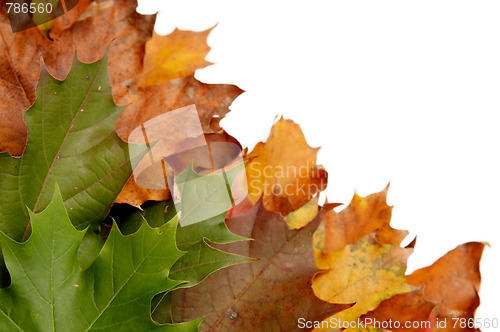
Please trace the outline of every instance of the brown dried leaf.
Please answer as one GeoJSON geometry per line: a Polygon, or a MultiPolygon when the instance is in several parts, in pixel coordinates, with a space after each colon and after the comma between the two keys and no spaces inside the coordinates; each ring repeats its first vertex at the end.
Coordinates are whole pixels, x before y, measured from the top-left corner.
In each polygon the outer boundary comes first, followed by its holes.
{"type": "Polygon", "coordinates": [[[49,48],[44,51],[44,60],[51,74],[61,79],[67,75],[76,49],[78,57],[82,62],[93,62],[101,58],[106,48],[110,45],[108,67],[112,84],[115,101],[119,104],[128,104],[126,96],[130,94],[135,82],[142,71],[145,46],[146,42],[151,38],[155,20],[155,15],[142,15],[136,12],[137,2],[133,0],[112,0],[112,6],[101,4],[109,4],[109,0],[93,2],[97,8],[92,15],[82,20],[78,20],[69,27],[58,32],[56,38],[49,48]]]}
{"type": "Polygon", "coordinates": [[[274,331],[299,331],[297,320],[300,316],[308,320],[320,320],[331,314],[350,307],[350,305],[332,305],[315,298],[311,288],[311,278],[318,271],[314,263],[311,236],[318,223],[318,218],[300,230],[290,230],[282,216],[278,213],[268,212],[260,201],[248,211],[226,221],[228,227],[233,233],[254,239],[223,246],[224,250],[241,255],[259,258],[258,262],[230,267],[216,272],[199,285],[192,288],[175,291],[172,297],[172,316],[174,323],[183,320],[187,321],[201,317],[207,317],[200,326],[201,331],[255,331],[259,330],[274,331]]]}
{"type": "Polygon", "coordinates": [[[40,70],[40,49],[44,47],[49,43],[38,30],[34,28],[14,33],[12,32],[8,17],[2,5],[0,12],[0,46],[2,50],[0,57],[0,152],[7,151],[15,156],[20,156],[23,152],[26,144],[27,128],[23,119],[23,111],[27,110],[34,102],[36,98],[35,92],[40,70]]]}
{"type": "Polygon", "coordinates": [[[374,310],[362,316],[361,320],[367,324],[373,326],[375,321],[380,323],[392,321],[392,332],[400,331],[419,332],[425,328],[421,322],[427,322],[429,328],[435,321],[431,315],[434,308],[434,304],[428,301],[423,298],[423,290],[420,288],[413,291],[396,295],[384,301],[374,310]],[[408,322],[416,324],[412,326],[405,325],[408,322]]]}
{"type": "Polygon", "coordinates": [[[150,189],[142,187],[137,185],[133,176],[131,176],[123,188],[119,195],[115,201],[115,203],[125,203],[136,207],[140,207],[143,203],[149,200],[158,201],[164,201],[170,199],[171,197],[170,191],[167,189],[150,189]]]}
{"type": "MultiPolygon", "coordinates": [[[[164,83],[149,87],[140,87],[137,92],[136,101],[126,108],[117,121],[115,128],[119,136],[125,141],[129,141],[129,135],[135,128],[148,121],[169,111],[195,104],[202,125],[202,129],[206,134],[215,132],[210,126],[212,118],[216,115],[222,117],[229,111],[228,107],[237,96],[244,91],[233,85],[219,84],[207,84],[199,82],[192,75],[185,78],[171,80],[164,83]]],[[[133,180],[129,180],[129,186],[119,195],[119,202],[135,205],[139,202],[161,198],[169,196],[164,189],[144,190],[135,186],[134,190],[130,191],[130,187],[134,187],[133,180]],[[138,192],[141,196],[134,194],[138,192]]],[[[175,131],[159,127],[156,136],[152,140],[161,139],[154,148],[164,154],[168,151],[174,152],[170,142],[177,140],[175,131]]],[[[221,128],[216,128],[216,132],[220,132],[221,128]]],[[[164,181],[163,176],[157,181],[164,181]]]]}
{"type": "Polygon", "coordinates": [[[270,211],[279,212],[285,215],[298,209],[311,200],[313,196],[326,188],[327,182],[327,172],[320,166],[316,165],[316,155],[319,148],[311,148],[307,143],[299,126],[292,121],[281,118],[273,127],[266,143],[259,142],[248,156],[249,161],[246,167],[249,193],[250,196],[255,203],[262,195],[265,208],[270,211]]]}
{"type": "Polygon", "coordinates": [[[480,275],[479,264],[484,247],[484,243],[471,242],[459,246],[455,249],[451,251],[430,266],[416,271],[407,277],[408,283],[415,286],[424,286],[424,298],[429,301],[436,303],[439,310],[439,315],[443,316],[464,315],[472,315],[479,304],[479,299],[478,294],[481,277],[480,275]]]}
{"type": "MultiPolygon", "coordinates": [[[[150,120],[169,111],[195,104],[204,133],[214,133],[211,122],[215,115],[222,117],[229,111],[228,107],[237,96],[244,91],[233,85],[219,84],[207,84],[199,82],[192,75],[185,78],[171,80],[164,83],[149,87],[140,87],[137,92],[135,102],[125,109],[117,121],[115,128],[118,134],[123,140],[128,141],[130,133],[137,127],[150,120]]],[[[119,196],[119,202],[135,205],[139,202],[161,198],[169,196],[168,189],[158,189],[146,190],[133,184],[133,180],[129,180],[129,184],[119,196]],[[132,192],[129,187],[135,187],[132,192]],[[135,194],[140,193],[141,197],[135,194]]],[[[159,126],[157,135],[152,140],[161,139],[154,148],[162,153],[174,152],[170,142],[175,141],[176,132],[159,126]]],[[[220,132],[221,128],[216,128],[216,132],[220,132]]],[[[163,177],[157,181],[164,181],[163,177]]]]}
{"type": "MultiPolygon", "coordinates": [[[[77,4],[70,10],[63,15],[51,21],[52,27],[49,33],[52,40],[57,39],[60,34],[63,30],[68,29],[88,8],[94,0],[78,0],[77,4]]],[[[95,2],[93,7],[102,2],[103,1],[95,2]]],[[[113,0],[107,2],[113,5],[113,0]]]]}
{"type": "Polygon", "coordinates": [[[347,245],[355,242],[365,236],[373,232],[376,240],[381,244],[386,244],[399,245],[404,238],[408,235],[407,231],[393,229],[390,225],[392,211],[392,207],[386,204],[387,191],[388,193],[388,185],[383,191],[364,197],[355,194],[348,207],[338,213],[333,210],[328,211],[324,213],[321,226],[315,234],[315,248],[319,251],[325,254],[341,250],[347,245]]]}
{"type": "Polygon", "coordinates": [[[240,95],[243,91],[234,85],[218,84],[208,84],[202,83],[196,80],[193,75],[184,78],[174,79],[155,86],[139,88],[133,102],[121,115],[117,122],[115,127],[118,134],[122,139],[128,141],[128,137],[132,131],[143,123],[167,112],[183,107],[195,104],[199,115],[203,131],[207,133],[219,132],[220,128],[213,130],[210,125],[211,119],[215,116],[222,118],[229,110],[228,108],[236,97],[240,95]]]}

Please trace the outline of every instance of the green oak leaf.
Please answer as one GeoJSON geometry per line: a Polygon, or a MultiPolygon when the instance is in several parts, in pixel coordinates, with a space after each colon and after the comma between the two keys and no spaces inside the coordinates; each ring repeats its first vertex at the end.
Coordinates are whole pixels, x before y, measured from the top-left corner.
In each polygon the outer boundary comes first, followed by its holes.
{"type": "Polygon", "coordinates": [[[12,157],[7,153],[0,154],[0,230],[15,240],[24,240],[28,236],[29,215],[26,207],[36,212],[43,211],[53,196],[55,179],[59,183],[64,203],[71,221],[77,228],[82,229],[89,225],[99,225],[109,212],[111,206],[131,173],[130,159],[127,145],[116,135],[114,127],[117,119],[124,108],[114,104],[107,68],[107,53],[101,60],[91,64],[84,64],[75,59],[70,72],[64,82],[53,78],[43,67],[38,85],[36,102],[24,113],[28,129],[28,139],[24,154],[19,158],[12,157]]]}
{"type": "Polygon", "coordinates": [[[77,252],[85,233],[74,228],[68,217],[59,189],[56,184],[53,198],[45,210],[38,214],[28,211],[32,225],[32,233],[29,239],[23,243],[16,242],[4,233],[0,233],[0,237],[6,264],[12,276],[12,282],[9,287],[0,290],[0,331],[129,331],[132,325],[136,331],[160,330],[165,331],[196,331],[200,320],[174,325],[161,325],[153,321],[150,316],[151,300],[157,293],[169,291],[183,282],[169,279],[169,271],[182,254],[175,245],[175,234],[178,221],[176,217],[155,230],[144,223],[133,235],[123,236],[117,226],[113,226],[105,243],[94,262],[85,271],[78,265],[77,252]]]}

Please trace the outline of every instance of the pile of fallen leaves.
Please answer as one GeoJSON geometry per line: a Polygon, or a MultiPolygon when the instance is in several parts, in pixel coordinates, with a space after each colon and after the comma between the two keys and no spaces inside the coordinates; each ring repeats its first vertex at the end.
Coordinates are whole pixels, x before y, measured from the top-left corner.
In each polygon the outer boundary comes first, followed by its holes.
{"type": "MultiPolygon", "coordinates": [[[[479,263],[484,245],[478,242],[461,245],[430,266],[405,276],[407,260],[415,243],[400,247],[408,232],[391,228],[391,207],[386,204],[387,190],[363,198],[355,195],[349,206],[337,213],[334,203],[319,204],[319,195],[327,185],[327,171],[316,163],[317,148],[309,147],[298,125],[283,118],[276,122],[266,143],[259,143],[252,152],[244,152],[248,196],[227,212],[209,216],[202,222],[180,227],[169,188],[144,188],[135,183],[131,160],[140,160],[145,154],[130,155],[128,138],[134,129],[162,114],[195,104],[206,141],[238,143],[218,125],[234,99],[244,91],[233,85],[203,83],[194,78],[194,71],[209,64],[204,59],[209,50],[206,41],[209,32],[176,31],[164,37],[153,33],[155,17],[137,14],[135,0],[81,0],[70,12],[38,27],[13,33],[3,3],[0,15],[0,153],[0,236],[2,251],[0,302],[0,330],[5,331],[84,331],[88,330],[255,331],[323,330],[372,331],[476,331],[470,322],[479,303],[479,263]],[[377,326],[374,322],[390,322],[392,326],[377,326]],[[405,322],[422,322],[407,327],[405,322]]],[[[157,146],[167,150],[176,130],[161,127],[154,138],[157,146]]],[[[209,199],[196,202],[196,211],[209,211],[215,203],[209,199]]]]}

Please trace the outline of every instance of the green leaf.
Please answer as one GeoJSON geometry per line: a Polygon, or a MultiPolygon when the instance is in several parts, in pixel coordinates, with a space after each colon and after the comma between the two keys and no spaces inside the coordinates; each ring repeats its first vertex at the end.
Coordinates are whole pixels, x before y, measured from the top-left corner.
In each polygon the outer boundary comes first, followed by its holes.
{"type": "Polygon", "coordinates": [[[251,258],[239,255],[230,254],[210,246],[209,242],[221,244],[231,243],[248,239],[230,232],[225,223],[226,212],[230,209],[233,203],[233,199],[230,186],[235,182],[236,177],[244,171],[244,163],[241,162],[230,168],[227,172],[203,175],[194,171],[191,164],[175,178],[176,185],[179,190],[180,200],[174,207],[173,201],[159,203],[145,210],[145,219],[151,224],[159,225],[161,219],[166,217],[165,211],[172,213],[175,207],[181,219],[176,239],[179,249],[187,252],[178,260],[172,269],[171,274],[172,278],[188,282],[178,287],[191,287],[199,283],[210,274],[220,269],[231,265],[254,261],[251,258]]]}
{"type": "MultiPolygon", "coordinates": [[[[253,258],[228,253],[212,247],[209,242],[223,244],[248,240],[247,238],[231,233],[225,223],[225,212],[207,220],[187,226],[177,228],[176,240],[178,248],[186,252],[174,265],[170,271],[170,278],[177,280],[186,280],[186,283],[178,284],[175,288],[182,288],[191,287],[200,283],[210,274],[221,269],[235,264],[253,262],[253,258]]],[[[111,216],[115,219],[121,230],[128,233],[133,233],[142,225],[145,218],[151,227],[159,227],[164,224],[175,215],[175,209],[172,200],[164,202],[148,202],[142,205],[142,211],[124,204],[117,204],[111,212],[111,216]]],[[[153,317],[156,321],[164,323],[170,322],[170,292],[156,296],[153,300],[153,317]]]]}
{"type": "MultiPolygon", "coordinates": [[[[198,285],[211,274],[219,270],[233,265],[254,262],[256,259],[241,255],[233,254],[220,250],[209,245],[210,238],[214,240],[210,242],[221,243],[231,243],[248,239],[232,233],[226,227],[223,214],[202,222],[183,227],[178,227],[177,238],[177,244],[181,250],[186,250],[186,252],[174,265],[171,270],[171,278],[178,280],[186,280],[187,283],[177,285],[175,288],[189,288],[198,285]],[[208,236],[212,236],[212,238],[204,237],[204,232],[208,236]]],[[[153,300],[153,306],[152,315],[155,320],[162,323],[171,323],[170,309],[171,303],[171,293],[166,293],[156,296],[153,300]]]]}
{"type": "MultiPolygon", "coordinates": [[[[199,223],[177,228],[176,242],[179,249],[186,252],[172,267],[170,275],[172,279],[188,281],[184,284],[180,284],[176,287],[191,287],[199,283],[210,274],[220,269],[231,265],[253,261],[252,258],[227,253],[212,247],[209,243],[225,244],[240,241],[248,240],[247,238],[231,233],[226,226],[223,213],[199,223]]],[[[117,204],[110,214],[119,226],[122,232],[126,234],[133,234],[143,223],[144,218],[151,227],[159,227],[163,225],[175,216],[174,203],[170,200],[162,202],[147,202],[142,207],[142,211],[124,204],[117,204]]]]}
{"type": "Polygon", "coordinates": [[[234,200],[231,190],[231,186],[235,181],[237,177],[245,171],[244,163],[240,162],[227,170],[219,173],[204,175],[200,174],[193,170],[192,164],[175,177],[174,201],[176,198],[176,208],[180,214],[180,222],[182,226],[191,225],[226,212],[232,207],[234,200]]]}
{"type": "Polygon", "coordinates": [[[100,61],[90,64],[84,64],[75,59],[70,73],[64,81],[59,81],[50,76],[43,68],[37,90],[37,101],[24,113],[29,133],[25,152],[21,158],[13,158],[7,153],[0,154],[0,230],[15,240],[25,239],[28,235],[29,216],[26,207],[36,212],[43,210],[50,201],[54,191],[54,178],[59,183],[64,203],[71,221],[77,228],[82,229],[90,224],[97,225],[106,217],[112,204],[131,173],[127,144],[120,139],[115,132],[114,125],[123,108],[116,106],[113,100],[107,69],[107,53],[100,61]]]}
{"type": "Polygon", "coordinates": [[[174,265],[171,270],[171,278],[179,280],[187,280],[186,284],[177,285],[182,288],[194,286],[200,282],[212,273],[222,268],[236,264],[252,262],[253,258],[228,253],[210,246],[209,242],[224,244],[250,239],[231,233],[228,229],[224,221],[225,213],[209,219],[202,222],[183,227],[179,227],[177,234],[177,244],[180,250],[186,251],[186,254],[179,259],[174,265]]]}
{"type": "Polygon", "coordinates": [[[12,276],[12,284],[7,288],[0,290],[0,331],[87,331],[91,330],[114,331],[130,331],[130,326],[139,331],[161,330],[166,331],[196,331],[200,320],[178,325],[158,325],[150,317],[151,299],[158,293],[168,291],[183,282],[169,279],[169,270],[182,255],[175,245],[175,235],[177,222],[175,218],[155,230],[144,223],[135,234],[127,236],[122,235],[115,224],[112,229],[102,249],[95,260],[88,269],[82,270],[78,263],[77,251],[86,231],[77,231],[69,220],[59,189],[55,185],[55,193],[52,200],[43,212],[36,214],[29,211],[32,223],[32,234],[26,242],[18,243],[2,232],[0,236],[6,264],[12,276]]]}

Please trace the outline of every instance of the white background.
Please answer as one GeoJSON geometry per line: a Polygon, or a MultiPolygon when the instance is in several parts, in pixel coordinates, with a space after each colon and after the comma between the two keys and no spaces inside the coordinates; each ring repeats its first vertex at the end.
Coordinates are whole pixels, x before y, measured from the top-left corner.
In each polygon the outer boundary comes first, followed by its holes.
{"type": "Polygon", "coordinates": [[[276,116],[281,115],[300,124],[309,144],[322,147],[318,159],[329,171],[328,201],[349,203],[355,188],[362,197],[381,190],[391,181],[388,203],[394,205],[392,225],[397,228],[410,230],[412,236],[418,235],[416,250],[409,260],[409,273],[434,261],[459,244],[469,241],[488,241],[492,247],[485,250],[481,266],[482,274],[481,305],[475,317],[500,319],[498,300],[500,293],[499,281],[500,161],[500,3],[496,1],[429,0],[361,1],[300,1],[259,0],[243,1],[141,0],[138,10],[143,13],[159,12],[156,29],[159,34],[168,34],[176,27],[186,30],[204,30],[218,23],[207,41],[212,49],[206,59],[217,64],[198,71],[196,77],[206,83],[233,83],[247,91],[234,102],[222,126],[251,150],[258,141],[265,141],[276,116]]]}

